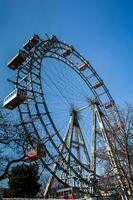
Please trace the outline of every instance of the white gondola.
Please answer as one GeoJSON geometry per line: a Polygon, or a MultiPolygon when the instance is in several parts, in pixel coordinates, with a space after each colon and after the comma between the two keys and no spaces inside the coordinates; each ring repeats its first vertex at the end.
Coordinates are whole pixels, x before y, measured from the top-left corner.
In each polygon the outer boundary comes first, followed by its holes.
{"type": "Polygon", "coordinates": [[[18,88],[16,89],[7,96],[4,100],[3,107],[7,108],[12,110],[13,109],[15,108],[26,100],[27,96],[27,91],[23,89],[18,88]]]}
{"type": "Polygon", "coordinates": [[[28,162],[32,162],[30,161],[36,160],[45,156],[46,152],[45,151],[45,147],[43,143],[39,143],[35,145],[34,149],[30,147],[29,150],[28,148],[26,153],[25,153],[23,161],[28,162]]]}
{"type": "Polygon", "coordinates": [[[39,38],[40,40],[39,36],[34,34],[34,35],[30,37],[30,38],[23,46],[24,49],[28,51],[30,51],[34,46],[35,48],[35,45],[39,43],[39,38]]]}
{"type": "Polygon", "coordinates": [[[11,58],[7,64],[8,67],[14,70],[18,69],[20,65],[22,65],[24,61],[25,61],[27,56],[25,52],[25,51],[20,50],[13,58],[11,58]]]}

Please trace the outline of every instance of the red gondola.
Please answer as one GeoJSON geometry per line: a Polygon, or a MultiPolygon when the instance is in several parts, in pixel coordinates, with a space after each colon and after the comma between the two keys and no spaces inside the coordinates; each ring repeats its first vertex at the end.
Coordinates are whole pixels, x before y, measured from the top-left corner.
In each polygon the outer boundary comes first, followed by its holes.
{"type": "Polygon", "coordinates": [[[114,106],[114,102],[109,102],[104,104],[105,109],[108,109],[113,107],[114,106]]]}
{"type": "Polygon", "coordinates": [[[30,150],[29,148],[25,154],[25,156],[23,160],[27,162],[31,162],[32,160],[36,160],[40,158],[45,156],[45,148],[43,143],[40,143],[36,144],[36,145],[35,149],[30,148],[30,150]]]}

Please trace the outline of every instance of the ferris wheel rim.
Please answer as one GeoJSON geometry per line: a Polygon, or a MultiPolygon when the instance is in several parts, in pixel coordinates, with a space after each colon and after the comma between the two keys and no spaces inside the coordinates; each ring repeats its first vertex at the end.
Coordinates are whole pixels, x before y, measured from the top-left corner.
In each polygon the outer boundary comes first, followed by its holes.
{"type": "MultiPolygon", "coordinates": [[[[86,80],[82,72],[77,69],[77,66],[75,67],[71,65],[68,66],[75,70],[81,78],[85,81],[89,88],[92,92],[94,96],[97,100],[100,105],[102,109],[104,109],[102,104],[101,103],[100,99],[96,93],[96,91],[92,88],[90,83],[86,80]]],[[[86,59],[84,59],[74,48],[72,54],[76,55],[79,58],[84,62],[88,62],[88,67],[90,71],[90,67],[95,72],[94,76],[96,76],[96,79],[99,80],[99,79],[102,80],[99,76],[86,59]]],[[[42,90],[42,85],[41,80],[37,79],[41,82],[39,83],[41,87],[42,97],[41,97],[44,101],[43,103],[45,103],[45,110],[48,117],[49,118],[52,125],[57,131],[56,126],[53,121],[51,117],[49,111],[48,113],[47,105],[45,101],[45,100],[42,90]]],[[[48,57],[49,58],[53,58],[61,61],[68,65],[69,60],[66,57],[64,61],[64,57],[56,52],[52,52],[50,49],[49,52],[54,53],[55,53],[56,56],[55,57],[49,56],[48,57]],[[62,56],[62,61],[61,59],[62,56]]],[[[110,101],[114,101],[113,100],[109,92],[104,83],[103,84],[102,88],[103,87],[105,91],[105,93],[108,97],[110,101]]],[[[19,84],[21,79],[19,77],[19,73],[20,73],[22,68],[21,67],[18,69],[17,76],[17,86],[18,88],[20,84],[19,84]]],[[[22,113],[21,106],[21,104],[18,108],[20,116],[22,116],[21,117],[22,122],[24,118],[22,113]]],[[[35,105],[36,106],[37,106],[36,98],[34,93],[33,86],[33,85],[32,86],[32,91],[31,91],[33,95],[34,99],[35,105]]],[[[63,46],[67,47],[65,46],[70,47],[70,45],[67,45],[67,44],[60,41],[58,41],[58,44],[65,45],[63,46]]],[[[41,60],[47,57],[47,56],[45,55],[44,54],[40,60],[43,61],[41,60]]],[[[58,135],[61,141],[63,142],[62,137],[59,135],[58,135]]],[[[29,72],[31,77],[32,77],[32,70],[29,72]]],[[[38,77],[40,77],[40,72],[39,70],[38,73],[38,77]]],[[[34,126],[34,122],[32,122],[32,126],[34,126]]],[[[40,69],[41,71],[41,62],[40,63],[40,69]]],[[[29,109],[28,105],[27,103],[27,109],[29,109]]],[[[32,84],[35,84],[32,82],[31,80],[31,84],[32,84]]],[[[26,127],[23,123],[22,125],[26,127]]],[[[54,49],[53,47],[52,50],[54,49]]],[[[72,65],[71,61],[70,62],[72,65]]],[[[35,51],[34,53],[36,53],[35,51]]],[[[38,111],[38,108],[36,107],[37,108],[38,111]]],[[[104,111],[105,113],[105,110],[104,111]]],[[[30,111],[29,112],[30,114],[30,111]]],[[[41,119],[41,116],[40,117],[41,119]]]]}

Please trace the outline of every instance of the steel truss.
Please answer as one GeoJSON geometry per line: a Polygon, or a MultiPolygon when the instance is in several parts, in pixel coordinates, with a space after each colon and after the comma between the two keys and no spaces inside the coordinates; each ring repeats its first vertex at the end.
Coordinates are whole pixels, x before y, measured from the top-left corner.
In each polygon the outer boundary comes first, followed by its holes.
{"type": "MultiPolygon", "coordinates": [[[[120,188],[121,196],[122,200],[128,200],[128,197],[126,189],[122,179],[123,173],[122,169],[121,168],[121,164],[118,157],[117,156],[116,151],[115,153],[117,142],[115,141],[115,137],[113,136],[114,132],[114,131],[111,127],[110,123],[106,117],[102,112],[98,104],[97,103],[93,103],[93,133],[92,152],[92,169],[94,173],[93,175],[94,181],[96,178],[96,153],[97,149],[96,145],[97,131],[98,126],[100,130],[100,131],[102,135],[101,135],[103,139],[105,146],[106,150],[106,154],[108,158],[111,165],[111,167],[115,176],[117,177],[117,183],[115,184],[118,184],[120,188]]],[[[93,193],[96,193],[96,189],[94,184],[93,187],[93,193]]]]}
{"type": "MultiPolygon", "coordinates": [[[[65,184],[80,188],[82,191],[86,190],[89,192],[91,191],[91,187],[88,188],[88,185],[82,183],[82,181],[78,178],[75,175],[71,169],[70,166],[74,166],[73,167],[78,174],[82,175],[82,179],[83,178],[89,181],[90,180],[90,176],[89,176],[92,172],[90,168],[90,159],[89,155],[84,139],[78,120],[77,115],[77,113],[74,109],[71,113],[70,119],[68,125],[65,136],[63,140],[71,152],[73,152],[73,150],[75,150],[75,154],[80,164],[76,163],[74,159],[72,159],[71,155],[67,152],[63,151],[66,149],[63,143],[59,148],[59,149],[64,155],[65,159],[69,164],[64,163],[61,159],[60,156],[57,158],[63,167],[65,171],[60,174],[60,179],[64,181],[65,184]],[[84,169],[81,166],[81,164],[84,166],[86,166],[90,172],[91,173],[86,173],[84,169]],[[85,158],[84,163],[81,162],[83,162],[81,158],[81,156],[82,158],[84,153],[85,158]],[[81,153],[82,151],[82,155],[81,153]]],[[[54,179],[54,176],[51,174],[48,180],[45,190],[44,194],[44,198],[46,198],[50,189],[51,186],[54,179]]],[[[57,169],[57,164],[55,163],[53,167],[53,170],[56,175],[57,169]]]]}
{"type": "MultiPolygon", "coordinates": [[[[18,111],[21,123],[19,125],[23,128],[25,133],[34,137],[38,141],[44,142],[46,153],[46,158],[39,158],[43,166],[52,174],[49,179],[46,189],[45,196],[52,181],[52,177],[54,177],[61,183],[65,185],[69,184],[70,180],[75,178],[75,184],[78,186],[82,185],[90,187],[89,175],[93,172],[94,179],[96,175],[95,158],[95,144],[96,136],[95,129],[96,117],[101,129],[103,138],[111,164],[118,179],[119,184],[121,188],[122,196],[123,200],[127,200],[120,174],[119,165],[112,148],[113,138],[114,125],[121,120],[120,119],[118,111],[114,101],[104,83],[95,70],[87,60],[70,45],[60,41],[56,37],[56,41],[52,46],[48,47],[45,45],[51,38],[47,38],[46,40],[40,39],[38,44],[31,50],[26,52],[27,58],[23,64],[16,71],[16,81],[9,80],[18,88],[26,89],[28,95],[27,100],[18,107],[18,111]],[[45,96],[45,88],[42,87],[43,80],[41,74],[41,69],[43,68],[42,61],[48,59],[46,58],[58,60],[64,63],[76,73],[77,73],[84,82],[92,94],[92,99],[94,99],[99,103],[94,105],[94,111],[95,113],[94,118],[92,156],[92,162],[91,162],[82,136],[82,132],[78,121],[75,112],[72,112],[64,140],[62,137],[53,120],[48,108],[45,96]],[[80,148],[82,148],[86,158],[87,164],[80,162],[80,148]],[[99,88],[93,87],[94,81],[102,83],[99,88]],[[105,102],[114,105],[108,109],[105,109],[105,102]],[[78,67],[83,63],[86,67],[83,71],[78,67]],[[64,52],[70,48],[70,55],[67,56],[64,52]],[[110,138],[104,127],[108,127],[110,134],[110,138]],[[73,135],[75,132],[75,141],[72,140],[73,135]],[[76,149],[76,154],[71,150],[74,148],[76,149]],[[70,165],[73,161],[74,166],[70,165]]],[[[30,141],[32,146],[34,147],[31,139],[30,141]]]]}

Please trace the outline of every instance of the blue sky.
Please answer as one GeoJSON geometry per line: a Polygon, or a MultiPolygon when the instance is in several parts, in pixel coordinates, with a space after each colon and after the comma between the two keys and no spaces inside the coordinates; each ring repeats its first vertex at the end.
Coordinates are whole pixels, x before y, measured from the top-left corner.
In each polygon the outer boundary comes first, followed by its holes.
{"type": "Polygon", "coordinates": [[[127,0],[35,0],[24,0],[20,1],[16,0],[0,0],[0,68],[0,81],[1,85],[0,90],[0,97],[1,101],[13,88],[5,79],[14,77],[14,72],[7,68],[6,64],[9,58],[15,54],[29,36],[34,33],[38,34],[43,38],[45,38],[45,33],[58,35],[56,36],[72,45],[87,58],[105,82],[111,93],[111,94],[118,104],[122,105],[125,101],[133,103],[133,55],[133,11],[133,1],[127,0]]]}

